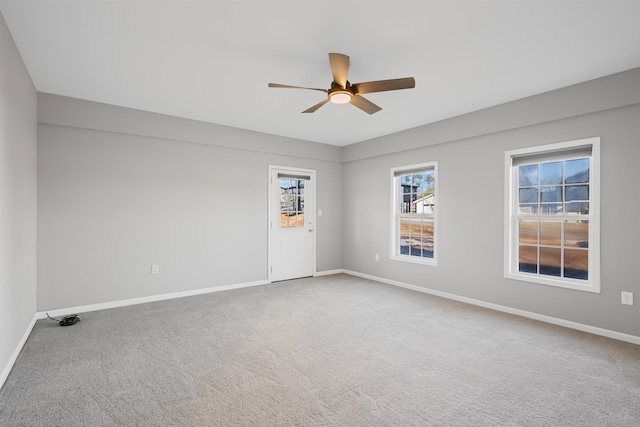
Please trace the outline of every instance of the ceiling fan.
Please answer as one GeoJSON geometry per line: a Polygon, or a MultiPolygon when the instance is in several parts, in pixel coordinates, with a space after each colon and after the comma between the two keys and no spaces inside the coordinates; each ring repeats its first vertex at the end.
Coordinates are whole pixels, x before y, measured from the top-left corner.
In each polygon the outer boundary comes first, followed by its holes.
{"type": "Polygon", "coordinates": [[[347,79],[350,64],[350,60],[349,56],[338,53],[329,53],[329,59],[333,77],[330,89],[326,89],[303,87],[272,83],[268,83],[268,87],[281,88],[304,89],[320,91],[328,94],[326,99],[302,112],[303,113],[312,113],[328,102],[330,101],[337,104],[341,104],[350,103],[369,114],[373,114],[381,110],[381,108],[360,95],[362,94],[394,90],[415,88],[415,79],[411,77],[395,79],[383,80],[351,84],[347,79]]]}

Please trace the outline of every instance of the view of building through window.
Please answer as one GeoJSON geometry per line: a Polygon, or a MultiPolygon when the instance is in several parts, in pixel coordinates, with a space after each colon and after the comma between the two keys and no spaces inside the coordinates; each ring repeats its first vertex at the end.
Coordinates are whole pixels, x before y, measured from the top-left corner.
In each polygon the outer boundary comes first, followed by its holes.
{"type": "Polygon", "coordinates": [[[305,180],[296,178],[279,178],[280,184],[280,228],[305,227],[305,212],[304,208],[305,198],[305,180]]]}
{"type": "Polygon", "coordinates": [[[400,219],[400,231],[399,254],[406,255],[433,258],[434,242],[434,221],[433,214],[435,210],[434,195],[434,187],[435,181],[434,172],[415,173],[408,175],[401,175],[400,180],[402,191],[402,203],[400,219]]]}
{"type": "Polygon", "coordinates": [[[437,171],[436,162],[392,169],[392,184],[394,189],[393,202],[393,227],[392,259],[434,264],[436,247],[436,187],[437,171]]]}

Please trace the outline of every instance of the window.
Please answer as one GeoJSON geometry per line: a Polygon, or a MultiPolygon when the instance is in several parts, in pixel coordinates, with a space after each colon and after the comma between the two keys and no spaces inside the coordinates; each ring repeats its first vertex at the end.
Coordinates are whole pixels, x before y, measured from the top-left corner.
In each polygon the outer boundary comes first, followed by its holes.
{"type": "Polygon", "coordinates": [[[600,137],[510,151],[506,152],[505,239],[505,277],[513,279],[593,292],[599,292],[599,164],[600,137]]]}
{"type": "Polygon", "coordinates": [[[436,220],[438,203],[437,202],[437,162],[430,162],[421,164],[391,169],[392,230],[391,259],[430,265],[436,265],[436,220]]]}
{"type": "Polygon", "coordinates": [[[283,174],[278,174],[280,186],[280,228],[290,228],[305,227],[305,211],[304,207],[305,199],[305,181],[310,177],[300,177],[283,174]]]}

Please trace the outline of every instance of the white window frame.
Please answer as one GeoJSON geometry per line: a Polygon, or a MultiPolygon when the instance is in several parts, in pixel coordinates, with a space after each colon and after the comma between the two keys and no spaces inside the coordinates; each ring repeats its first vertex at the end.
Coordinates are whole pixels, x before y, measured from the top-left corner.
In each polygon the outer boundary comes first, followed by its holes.
{"type": "Polygon", "coordinates": [[[433,161],[419,164],[390,168],[391,207],[390,211],[391,215],[391,226],[390,259],[398,261],[413,263],[432,266],[437,266],[438,240],[438,222],[437,218],[439,210],[439,186],[438,161],[433,161]],[[433,258],[420,257],[409,255],[399,254],[399,223],[401,211],[401,202],[399,199],[401,192],[399,174],[405,172],[409,173],[419,171],[433,171],[434,175],[434,204],[436,208],[434,214],[414,214],[416,215],[427,216],[433,218],[434,230],[433,240],[434,244],[433,258]]]}
{"type": "Polygon", "coordinates": [[[504,242],[504,277],[511,279],[576,290],[596,293],[600,293],[600,136],[583,139],[505,151],[505,202],[504,213],[505,217],[504,242]],[[517,250],[518,244],[517,213],[516,208],[518,200],[517,166],[513,166],[513,160],[518,157],[539,155],[552,157],[556,155],[560,158],[566,153],[578,149],[591,147],[589,206],[589,213],[588,246],[589,250],[588,267],[588,280],[576,279],[542,275],[538,273],[527,273],[518,271],[518,261],[517,250]]]}

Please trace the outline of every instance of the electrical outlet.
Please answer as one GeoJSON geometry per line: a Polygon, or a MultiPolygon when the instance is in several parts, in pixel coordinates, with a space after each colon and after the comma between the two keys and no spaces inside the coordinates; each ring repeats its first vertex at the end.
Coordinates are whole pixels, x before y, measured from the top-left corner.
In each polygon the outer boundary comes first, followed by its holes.
{"type": "Polygon", "coordinates": [[[159,265],[152,265],[151,268],[151,274],[159,274],[159,265]]]}
{"type": "Polygon", "coordinates": [[[633,294],[632,292],[628,292],[622,291],[621,294],[621,304],[628,305],[633,305],[633,294]]]}
{"type": "Polygon", "coordinates": [[[375,254],[375,261],[379,261],[380,257],[379,259],[379,254],[375,254]]]}

